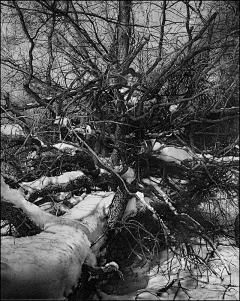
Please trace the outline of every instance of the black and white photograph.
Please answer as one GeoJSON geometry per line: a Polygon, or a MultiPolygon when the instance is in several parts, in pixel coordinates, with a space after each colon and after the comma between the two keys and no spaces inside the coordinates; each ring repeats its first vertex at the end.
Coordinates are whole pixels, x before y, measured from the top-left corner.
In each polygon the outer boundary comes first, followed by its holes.
{"type": "Polygon", "coordinates": [[[79,0],[1,0],[1,12],[1,254],[1,300],[65,300],[70,301],[99,300],[239,300],[239,28],[240,2],[236,0],[108,0],[83,1],[79,0]]]}

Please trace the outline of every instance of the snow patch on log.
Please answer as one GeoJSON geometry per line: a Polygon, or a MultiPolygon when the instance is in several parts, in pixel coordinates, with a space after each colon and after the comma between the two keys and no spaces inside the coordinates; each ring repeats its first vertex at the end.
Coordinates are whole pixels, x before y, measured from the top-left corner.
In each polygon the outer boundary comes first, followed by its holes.
{"type": "Polygon", "coordinates": [[[156,139],[150,139],[144,141],[141,146],[141,150],[140,150],[139,154],[148,153],[150,153],[155,157],[163,161],[170,162],[174,162],[180,165],[182,161],[187,160],[193,160],[193,156],[186,150],[181,147],[172,146],[168,146],[164,144],[159,142],[158,143],[156,139]]]}
{"type": "Polygon", "coordinates": [[[32,299],[63,299],[67,297],[77,285],[81,275],[82,265],[84,263],[93,267],[96,266],[96,256],[100,253],[100,248],[105,238],[103,235],[107,227],[107,220],[106,216],[114,194],[102,192],[84,199],[77,209],[73,208],[70,214],[67,214],[63,217],[54,216],[42,210],[37,206],[26,201],[19,190],[12,189],[5,183],[2,177],[1,182],[2,199],[22,209],[32,221],[45,230],[36,236],[18,238],[8,237],[2,237],[1,272],[1,298],[32,299]],[[95,241],[99,236],[101,239],[91,247],[91,243],[95,241]],[[84,207],[89,204],[88,208],[84,207]]]}
{"type": "Polygon", "coordinates": [[[79,220],[84,218],[90,215],[93,215],[96,210],[96,209],[104,215],[107,215],[108,211],[108,208],[112,201],[115,194],[115,192],[106,192],[100,191],[98,192],[94,192],[85,196],[83,200],[81,201],[73,208],[66,214],[65,213],[64,218],[72,219],[75,220],[79,220]]]}
{"type": "Polygon", "coordinates": [[[101,236],[106,229],[107,221],[107,217],[110,205],[112,201],[115,194],[114,192],[105,192],[101,191],[89,194],[78,204],[67,213],[63,216],[64,219],[81,221],[82,224],[86,226],[90,233],[89,233],[88,237],[92,244],[93,243],[92,251],[96,254],[98,254],[98,251],[105,240],[105,236],[101,236]]]}
{"type": "Polygon", "coordinates": [[[72,196],[69,200],[68,198],[68,202],[73,206],[77,206],[76,205],[83,200],[86,195],[85,191],[82,195],[78,196],[72,196]]]}
{"type": "Polygon", "coordinates": [[[53,145],[54,148],[62,151],[66,151],[72,153],[70,154],[75,155],[78,148],[72,145],[64,143],[58,143],[53,145]]]}
{"type": "Polygon", "coordinates": [[[4,135],[9,136],[13,138],[24,137],[26,137],[26,135],[23,130],[21,126],[17,124],[3,124],[5,125],[1,125],[1,134],[4,135]]]}
{"type": "MultiPolygon", "coordinates": [[[[222,240],[218,247],[219,252],[228,264],[231,273],[230,276],[219,258],[214,257],[209,259],[207,269],[205,265],[201,265],[196,269],[193,262],[186,257],[184,261],[180,259],[179,250],[175,248],[174,252],[168,250],[164,250],[158,253],[159,262],[161,266],[157,265],[151,267],[150,271],[146,271],[149,280],[147,286],[142,289],[136,288],[135,291],[131,290],[138,281],[138,285],[142,280],[141,273],[143,269],[139,271],[133,267],[132,269],[135,274],[133,279],[125,277],[122,285],[115,285],[115,292],[100,292],[101,300],[190,300],[239,300],[239,254],[234,247],[230,245],[228,240],[222,240]]],[[[206,258],[210,251],[203,241],[196,242],[195,248],[200,253],[202,258],[206,258]],[[198,250],[201,245],[201,252],[198,250]]],[[[92,300],[100,300],[96,295],[92,300]]]]}
{"type": "Polygon", "coordinates": [[[206,159],[215,163],[227,163],[235,161],[239,161],[239,157],[233,156],[214,157],[213,155],[209,154],[199,154],[195,153],[189,149],[185,149],[184,147],[170,146],[168,146],[164,144],[159,142],[158,143],[156,139],[148,139],[143,142],[139,154],[141,154],[146,153],[144,154],[150,153],[155,157],[163,161],[168,162],[173,162],[177,164],[181,164],[184,161],[191,161],[196,160],[198,163],[202,161],[206,161],[206,159]]]}
{"type": "Polygon", "coordinates": [[[57,115],[53,123],[55,125],[59,125],[61,127],[67,127],[67,126],[69,123],[69,119],[65,117],[62,117],[57,115]]]}
{"type": "Polygon", "coordinates": [[[177,147],[169,146],[171,147],[165,147],[161,149],[159,154],[155,155],[155,157],[164,161],[169,162],[174,162],[178,164],[185,160],[193,160],[193,158],[187,151],[177,147]]]}
{"type": "Polygon", "coordinates": [[[215,157],[209,154],[203,154],[205,155],[199,154],[197,154],[197,156],[198,158],[203,160],[208,159],[210,161],[221,163],[222,162],[228,162],[239,161],[239,157],[233,156],[217,157],[215,157]]]}
{"type": "Polygon", "coordinates": [[[172,113],[176,112],[179,106],[179,104],[175,104],[177,105],[172,105],[169,107],[169,111],[172,113]]]}
{"type": "Polygon", "coordinates": [[[130,167],[128,167],[128,169],[125,173],[121,175],[121,178],[127,182],[129,184],[131,184],[135,179],[136,178],[134,169],[130,167]]]}
{"type": "Polygon", "coordinates": [[[26,160],[27,158],[27,162],[28,161],[34,160],[39,158],[39,156],[37,152],[38,151],[35,151],[31,152],[28,154],[26,160]]]}
{"type": "Polygon", "coordinates": [[[31,193],[32,192],[35,190],[40,190],[50,185],[59,184],[64,184],[68,183],[68,182],[76,179],[76,178],[84,176],[84,173],[81,171],[72,171],[70,172],[66,172],[59,176],[53,177],[48,177],[44,176],[37,180],[35,180],[31,182],[23,182],[20,184],[22,188],[31,193]]]}
{"type": "Polygon", "coordinates": [[[1,298],[14,299],[64,299],[71,293],[73,288],[76,286],[81,275],[82,264],[86,262],[92,266],[96,265],[96,260],[90,249],[90,243],[85,233],[79,229],[65,225],[60,225],[47,228],[47,232],[43,232],[35,236],[14,239],[13,237],[2,237],[1,260],[4,264],[4,269],[1,268],[1,298]]]}
{"type": "Polygon", "coordinates": [[[137,205],[137,201],[136,197],[131,197],[133,198],[129,199],[123,216],[122,218],[124,221],[127,217],[131,216],[134,216],[137,212],[138,210],[137,205]]]}
{"type": "Polygon", "coordinates": [[[148,209],[152,212],[154,212],[154,211],[150,204],[151,199],[147,197],[146,196],[145,198],[143,193],[138,191],[136,194],[136,198],[135,196],[130,199],[129,200],[126,207],[124,214],[122,219],[125,220],[130,217],[132,217],[136,215],[139,211],[142,211],[148,209]]]}
{"type": "Polygon", "coordinates": [[[7,185],[2,177],[1,178],[1,200],[12,204],[16,207],[22,209],[34,223],[42,229],[45,229],[48,223],[48,221],[52,222],[53,220],[57,220],[57,217],[54,216],[44,211],[34,204],[31,203],[26,200],[20,190],[12,189],[7,185]]]}

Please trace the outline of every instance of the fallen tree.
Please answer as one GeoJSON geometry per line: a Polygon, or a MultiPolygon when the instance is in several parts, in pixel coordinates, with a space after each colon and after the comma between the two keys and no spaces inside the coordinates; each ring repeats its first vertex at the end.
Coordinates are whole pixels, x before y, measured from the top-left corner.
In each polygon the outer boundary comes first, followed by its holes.
{"type": "MultiPolygon", "coordinates": [[[[140,161],[147,157],[151,171],[149,178],[141,178],[141,183],[137,181],[134,169],[129,167],[119,174],[119,167],[113,169],[108,164],[107,158],[101,158],[83,141],[91,156],[87,156],[83,148],[75,146],[75,152],[61,155],[61,167],[75,160],[86,173],[80,170],[69,171],[57,176],[42,176],[31,181],[16,181],[15,177],[5,179],[19,190],[11,189],[2,178],[3,219],[8,220],[14,227],[14,237],[2,236],[2,298],[67,298],[76,292],[82,298],[80,291],[86,291],[90,280],[83,280],[92,268],[91,274],[98,273],[93,270],[99,271],[100,261],[117,262],[113,269],[120,265],[124,280],[119,279],[118,273],[111,282],[111,277],[104,280],[100,290],[108,292],[120,293],[119,289],[124,292],[145,288],[148,282],[148,272],[154,257],[158,265],[157,255],[161,250],[184,244],[192,256],[200,257],[193,251],[191,237],[200,236],[220,259],[228,272],[227,266],[212,242],[212,233],[216,233],[218,216],[216,221],[210,221],[207,210],[201,207],[204,203],[212,208],[209,212],[216,212],[216,206],[220,206],[220,212],[225,210],[220,200],[215,204],[202,200],[202,187],[208,188],[209,193],[220,193],[220,184],[211,182],[213,174],[219,173],[217,180],[225,183],[225,191],[237,191],[237,177],[234,177],[234,168],[239,160],[233,156],[217,158],[207,154],[203,155],[197,154],[189,149],[158,143],[155,138],[144,142],[139,151],[140,161]],[[27,226],[32,228],[32,237],[26,230],[27,226]],[[82,273],[83,263],[87,266],[84,276],[82,273]],[[126,279],[132,282],[131,286],[126,285],[126,279]],[[81,156],[88,160],[80,160],[81,156]],[[101,257],[101,251],[106,253],[101,257]]],[[[49,161],[49,146],[43,146],[26,167],[34,170],[49,161]]],[[[103,274],[89,289],[89,296],[95,292],[94,287],[99,287],[103,274]]],[[[65,149],[72,149],[72,145],[64,144],[65,149]]],[[[234,211],[224,218],[232,218],[234,211]]],[[[178,256],[185,258],[186,254],[182,253],[178,256]]],[[[202,258],[203,263],[207,264],[206,260],[202,258]]]]}
{"type": "MultiPolygon", "coordinates": [[[[119,273],[111,280],[109,276],[103,281],[102,276],[91,287],[90,295],[95,292],[93,288],[101,283],[101,289],[106,292],[120,293],[119,289],[129,292],[133,290],[145,288],[148,282],[148,274],[153,258],[159,266],[157,255],[163,249],[184,245],[187,250],[178,256],[185,258],[190,255],[199,259],[199,255],[193,251],[191,237],[200,236],[219,258],[226,269],[230,273],[224,260],[218,252],[212,240],[208,235],[208,219],[204,220],[191,214],[205,211],[199,209],[200,201],[181,208],[169,191],[176,190],[181,195],[186,187],[193,184],[181,178],[186,171],[187,165],[178,164],[185,160],[185,156],[179,158],[173,147],[164,155],[167,147],[153,145],[153,150],[159,153],[154,156],[161,156],[161,161],[166,156],[167,165],[170,158],[174,165],[175,179],[168,171],[168,179],[171,190],[166,190],[161,179],[152,177],[141,179],[141,185],[134,186],[134,170],[129,170],[121,176],[115,175],[116,179],[121,179],[121,185],[114,191],[93,191],[93,187],[100,183],[102,175],[112,176],[103,171],[92,181],[81,171],[67,172],[61,175],[53,177],[42,177],[30,182],[18,182],[18,190],[10,188],[2,178],[2,203],[9,203],[20,209],[40,229],[40,233],[29,237],[17,237],[2,236],[2,298],[44,298],[67,298],[76,289],[85,290],[89,283],[88,276],[86,281],[82,272],[83,264],[87,265],[86,275],[98,273],[99,267],[103,275],[104,268],[100,268],[100,262],[113,261],[118,262],[112,265],[114,270],[120,266],[124,276],[123,280],[119,279],[119,273]],[[55,195],[56,201],[63,206],[63,202],[73,205],[71,209],[65,205],[65,211],[58,212],[53,210],[53,205],[46,206],[48,194],[55,195]],[[77,188],[81,190],[81,196],[74,196],[71,192],[77,188]],[[123,235],[130,235],[129,246],[123,239],[123,235]],[[179,169],[179,178],[176,178],[177,165],[179,169]],[[86,185],[92,191],[86,194],[86,185]],[[126,278],[132,283],[131,287],[126,282],[126,278]],[[121,252],[125,252],[123,259],[121,252]],[[100,256],[103,250],[105,255],[100,256]]],[[[201,169],[202,158],[198,157],[199,162],[187,162],[201,169]]],[[[207,265],[207,259],[202,258],[203,265],[207,265]]],[[[187,189],[190,197],[191,190],[187,189]]],[[[210,158],[211,165],[214,159],[210,158]]],[[[182,150],[181,156],[186,151],[182,150]]],[[[19,227],[15,226],[16,232],[19,227]]]]}
{"type": "MultiPolygon", "coordinates": [[[[42,275],[50,275],[55,268],[64,269],[62,281],[58,273],[53,278],[57,285],[62,283],[61,296],[66,296],[74,285],[73,293],[65,297],[70,300],[90,299],[96,288],[104,292],[119,294],[146,287],[150,267],[153,262],[161,269],[160,253],[164,250],[175,252],[177,260],[190,261],[192,269],[208,266],[208,260],[193,248],[200,239],[210,254],[216,254],[227,274],[232,273],[216,247],[223,235],[234,248],[234,220],[238,210],[239,147],[238,126],[239,108],[238,63],[239,42],[238,37],[239,11],[232,1],[220,1],[217,5],[207,2],[178,1],[173,4],[164,0],[157,4],[153,1],[135,3],[131,1],[88,2],[66,1],[39,1],[10,1],[1,3],[3,22],[6,29],[3,34],[3,87],[1,113],[2,120],[1,131],[1,173],[8,185],[23,196],[16,202],[14,196],[2,202],[1,220],[6,262],[10,257],[11,242],[25,242],[26,255],[20,248],[20,258],[27,263],[31,247],[38,249],[38,239],[47,234],[44,229],[45,217],[54,219],[52,234],[48,232],[47,250],[59,254],[56,261],[50,256],[39,256],[37,261],[42,268],[42,275]],[[67,285],[72,266],[67,258],[71,259],[75,250],[64,246],[70,240],[80,250],[84,248],[95,256],[96,264],[89,263],[88,257],[76,257],[77,267],[73,267],[74,276],[71,285],[67,285]],[[95,203],[110,193],[114,195],[108,208],[102,212],[95,203]],[[102,267],[103,263],[115,261],[124,277],[119,278],[119,273],[104,275],[110,265],[102,267]],[[87,220],[87,226],[79,229],[73,225],[87,220]],[[55,228],[61,229],[58,240],[55,228]],[[95,214],[99,209],[104,219],[95,214]],[[80,245],[81,236],[87,239],[80,245]],[[68,233],[65,240],[60,233],[68,233]],[[67,238],[72,233],[76,239],[67,238]],[[51,250],[52,239],[56,245],[51,250]],[[93,241],[95,231],[98,238],[93,241]],[[29,239],[32,243],[28,250],[29,239]]],[[[14,259],[6,270],[2,264],[2,271],[8,281],[13,278],[12,286],[35,292],[27,285],[39,282],[48,294],[59,295],[35,273],[36,281],[21,277],[20,263],[14,259]],[[18,272],[12,277],[14,269],[18,272]]],[[[160,289],[169,292],[171,282],[160,289]]],[[[181,278],[174,278],[179,286],[184,285],[181,278]]],[[[11,297],[12,291],[4,292],[11,297]]]]}
{"type": "Polygon", "coordinates": [[[104,243],[105,236],[103,235],[107,225],[106,218],[109,206],[115,193],[110,193],[90,195],[85,201],[68,213],[67,217],[62,218],[54,216],[44,211],[37,206],[26,201],[20,192],[9,187],[1,178],[1,189],[3,201],[9,202],[22,209],[28,216],[33,221],[42,229],[42,233],[29,237],[16,238],[7,236],[2,238],[1,271],[1,297],[9,299],[13,298],[20,299],[62,299],[68,296],[78,284],[82,269],[83,262],[91,267],[96,267],[101,245],[104,243]],[[94,243],[99,238],[98,242],[94,243]]]}

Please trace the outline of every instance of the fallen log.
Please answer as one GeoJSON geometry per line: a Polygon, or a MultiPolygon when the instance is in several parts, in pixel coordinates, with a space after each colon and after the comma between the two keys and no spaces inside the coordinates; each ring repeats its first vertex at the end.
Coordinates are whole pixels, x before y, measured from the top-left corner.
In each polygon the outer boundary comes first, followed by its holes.
{"type": "Polygon", "coordinates": [[[23,210],[32,221],[44,231],[34,236],[17,238],[11,237],[2,237],[1,258],[1,299],[64,299],[70,294],[77,285],[81,274],[83,262],[91,267],[95,267],[97,258],[105,238],[104,234],[107,226],[107,215],[109,206],[114,196],[114,192],[103,193],[103,192],[90,195],[83,201],[73,208],[70,211],[65,217],[60,217],[54,216],[42,210],[37,206],[27,201],[19,190],[12,189],[5,183],[2,177],[1,182],[2,201],[10,203],[23,210]]]}

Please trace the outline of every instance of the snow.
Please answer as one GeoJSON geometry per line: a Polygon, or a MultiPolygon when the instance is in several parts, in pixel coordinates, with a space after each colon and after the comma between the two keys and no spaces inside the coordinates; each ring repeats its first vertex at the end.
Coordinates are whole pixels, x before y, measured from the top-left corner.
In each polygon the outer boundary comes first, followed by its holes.
{"type": "Polygon", "coordinates": [[[154,155],[158,158],[164,161],[169,162],[174,162],[178,164],[179,164],[184,160],[192,160],[193,158],[188,152],[180,148],[171,146],[170,147],[166,147],[162,149],[161,148],[160,154],[154,155]]]}
{"type": "Polygon", "coordinates": [[[75,180],[76,178],[84,176],[84,173],[81,171],[73,171],[69,172],[66,172],[59,176],[53,177],[48,177],[44,176],[37,180],[35,180],[31,182],[23,182],[20,184],[22,188],[30,192],[32,192],[35,190],[40,190],[52,184],[65,184],[72,180],[75,180]]]}
{"type": "Polygon", "coordinates": [[[226,162],[239,161],[239,157],[233,156],[217,157],[215,157],[209,154],[203,154],[205,155],[199,154],[197,154],[197,157],[202,160],[206,159],[214,161],[219,163],[224,162],[226,162]]]}
{"type": "Polygon", "coordinates": [[[32,137],[36,142],[36,140],[40,143],[41,147],[46,147],[48,146],[35,135],[32,135],[32,137]]]}
{"type": "Polygon", "coordinates": [[[140,153],[144,152],[145,148],[149,150],[149,143],[150,145],[150,150],[152,154],[153,155],[157,158],[163,161],[170,162],[174,162],[180,165],[182,161],[187,160],[193,160],[193,156],[191,156],[189,152],[183,149],[182,147],[168,146],[164,144],[159,142],[155,139],[150,139],[145,141],[144,140],[140,153]]]}
{"type": "Polygon", "coordinates": [[[119,90],[121,94],[122,92],[122,94],[130,90],[128,89],[130,88],[124,87],[120,89],[119,90]]]}
{"type": "Polygon", "coordinates": [[[69,294],[76,285],[81,274],[81,268],[83,263],[87,258],[90,253],[90,244],[85,234],[81,231],[68,226],[62,225],[58,226],[54,225],[52,230],[50,226],[47,231],[34,236],[21,238],[7,237],[2,237],[1,254],[1,260],[4,264],[5,268],[1,270],[1,281],[2,285],[1,292],[1,297],[11,299],[62,299],[69,294]]]}
{"type": "Polygon", "coordinates": [[[85,191],[81,196],[72,196],[69,200],[68,198],[68,202],[74,206],[76,205],[84,199],[86,195],[85,191]]]}
{"type": "MultiPolygon", "coordinates": [[[[137,105],[139,101],[139,97],[135,96],[133,96],[129,99],[128,104],[131,105],[137,105]]],[[[127,95],[123,98],[127,99],[127,95]]]]}
{"type": "Polygon", "coordinates": [[[78,150],[78,148],[72,145],[64,143],[61,142],[61,143],[54,144],[53,147],[59,150],[64,151],[68,151],[73,155],[75,155],[77,150],[78,150]]]}
{"type": "Polygon", "coordinates": [[[133,168],[129,167],[128,166],[128,170],[125,173],[121,175],[121,178],[127,182],[129,184],[131,184],[135,179],[135,172],[133,168]]]}
{"type": "MultiPolygon", "coordinates": [[[[173,162],[177,164],[181,164],[181,162],[185,160],[189,160],[192,161],[194,157],[199,160],[200,161],[206,159],[214,161],[217,163],[226,162],[239,161],[239,157],[234,156],[216,157],[215,157],[210,154],[197,154],[194,156],[194,154],[190,154],[190,152],[182,148],[184,147],[168,146],[164,145],[164,144],[159,142],[158,143],[156,139],[149,139],[148,141],[152,146],[152,147],[151,151],[154,156],[159,159],[166,162],[173,162]]],[[[147,142],[147,141],[145,141],[146,147],[148,147],[147,142]]]]}
{"type": "MultiPolygon", "coordinates": [[[[20,191],[9,188],[3,181],[1,185],[3,199],[22,209],[35,223],[46,230],[40,234],[33,237],[15,238],[7,237],[3,238],[2,267],[2,276],[4,287],[4,296],[28,298],[38,297],[60,299],[69,294],[76,284],[81,271],[81,264],[86,261],[95,266],[96,260],[94,256],[87,257],[91,254],[89,247],[91,242],[95,241],[104,232],[109,207],[115,194],[114,192],[97,192],[86,195],[75,197],[79,203],[61,218],[46,213],[37,206],[26,201],[20,191]],[[86,232],[82,231],[86,227],[86,232]]],[[[127,277],[124,281],[120,280],[121,286],[120,294],[130,290],[129,295],[110,295],[102,293],[103,300],[137,300],[151,300],[173,300],[176,293],[178,299],[186,301],[189,297],[193,300],[207,300],[214,299],[220,300],[224,297],[229,300],[237,299],[239,294],[239,254],[235,247],[231,246],[229,241],[220,240],[226,245],[220,244],[218,249],[232,275],[229,275],[226,268],[218,257],[212,259],[208,265],[216,272],[212,272],[203,265],[199,270],[194,267],[192,263],[176,257],[164,251],[160,254],[161,267],[152,266],[149,272],[138,267],[133,268],[135,278],[127,277]],[[176,280],[166,293],[162,293],[158,298],[155,293],[173,280],[176,280]],[[179,278],[182,286],[187,289],[187,293],[178,287],[179,278]]],[[[21,183],[33,189],[41,189],[47,185],[58,183],[66,183],[73,179],[85,175],[80,171],[67,172],[57,177],[43,177],[36,181],[21,183]]],[[[125,216],[133,214],[137,211],[140,202],[149,206],[149,199],[144,197],[142,193],[138,192],[136,197],[131,198],[127,205],[125,216]]],[[[158,185],[159,179],[153,178],[149,179],[142,179],[143,184],[152,185],[166,199],[165,194],[158,185]]],[[[134,170],[129,169],[124,179],[134,178],[134,170]]],[[[103,237],[92,249],[96,253],[105,238],[103,237]]],[[[208,251],[203,244],[203,251],[205,255],[208,251]]]]}
{"type": "Polygon", "coordinates": [[[85,195],[85,196],[82,201],[81,201],[75,206],[69,212],[64,215],[64,219],[65,218],[76,220],[79,220],[85,218],[90,215],[93,215],[95,210],[101,210],[106,214],[107,214],[108,208],[112,201],[115,194],[114,192],[106,192],[101,191],[97,192],[94,192],[90,194],[85,195]]]}
{"type": "Polygon", "coordinates": [[[56,125],[58,125],[62,127],[67,127],[67,126],[69,123],[69,119],[65,117],[57,116],[56,117],[53,124],[56,125]]]}
{"type": "Polygon", "coordinates": [[[158,142],[154,142],[152,151],[158,151],[163,145],[163,144],[158,142]]]}
{"type": "Polygon", "coordinates": [[[175,110],[176,112],[179,106],[179,104],[175,104],[177,105],[171,105],[169,108],[169,110],[172,114],[173,112],[174,114],[175,110]]]}
{"type": "Polygon", "coordinates": [[[216,158],[215,161],[218,162],[226,162],[239,161],[239,157],[231,156],[225,156],[227,157],[216,158]]]}
{"type": "Polygon", "coordinates": [[[86,197],[78,207],[78,212],[71,211],[71,217],[75,216],[76,220],[66,218],[67,214],[63,217],[57,217],[41,210],[38,206],[28,202],[21,194],[19,190],[9,188],[1,176],[1,184],[2,200],[11,203],[17,207],[21,208],[27,215],[32,220],[44,230],[43,232],[34,236],[17,238],[11,237],[2,237],[1,252],[1,298],[14,299],[56,299],[63,300],[72,292],[73,288],[77,286],[81,273],[83,263],[93,267],[96,265],[96,256],[105,238],[103,234],[107,225],[106,216],[114,194],[102,192],[86,197]],[[100,242],[96,243],[92,248],[91,245],[98,237],[102,237],[100,242]]]}
{"type": "MultiPolygon", "coordinates": [[[[119,294],[108,294],[101,292],[102,300],[223,300],[239,300],[239,250],[235,247],[230,245],[230,242],[221,237],[221,243],[218,247],[218,251],[226,263],[230,271],[230,276],[218,257],[214,257],[210,259],[208,267],[204,265],[200,265],[199,269],[196,269],[193,262],[187,261],[178,257],[174,256],[172,252],[163,251],[159,253],[160,268],[154,264],[146,275],[147,283],[143,289],[136,290],[126,294],[119,292],[119,294]],[[168,284],[175,279],[175,281],[166,292],[162,292],[159,296],[155,295],[158,290],[163,288],[168,284]],[[181,289],[178,285],[179,281],[185,290],[181,289]]],[[[202,254],[199,247],[199,243],[196,243],[195,250],[204,258],[208,251],[203,242],[202,246],[202,254]]],[[[129,278],[125,284],[130,290],[135,284],[134,279],[129,278]]],[[[138,280],[144,284],[145,280],[141,277],[140,272],[133,268],[133,272],[135,273],[138,280]]],[[[92,300],[98,300],[96,295],[92,300]]]]}
{"type": "Polygon", "coordinates": [[[72,129],[75,131],[76,131],[76,132],[84,135],[85,133],[85,129],[82,127],[77,127],[72,129]]]}
{"type": "Polygon", "coordinates": [[[122,218],[124,221],[127,217],[131,216],[134,216],[137,212],[137,202],[136,197],[131,197],[133,198],[129,199],[125,210],[124,214],[122,218]]]}
{"type": "Polygon", "coordinates": [[[1,125],[1,134],[3,135],[10,136],[15,138],[22,137],[26,137],[26,135],[23,130],[21,126],[17,124],[4,124],[6,125],[1,125]]]}
{"type": "Polygon", "coordinates": [[[92,129],[90,125],[86,125],[86,134],[90,135],[92,133],[92,129]]]}
{"type": "Polygon", "coordinates": [[[26,160],[27,158],[27,161],[33,160],[38,158],[39,156],[38,154],[37,156],[37,151],[32,151],[34,152],[31,152],[28,154],[26,160]]]}
{"type": "Polygon", "coordinates": [[[90,125],[86,125],[78,127],[73,127],[72,130],[77,132],[80,133],[85,136],[85,135],[89,135],[92,134],[93,131],[90,125]]]}

